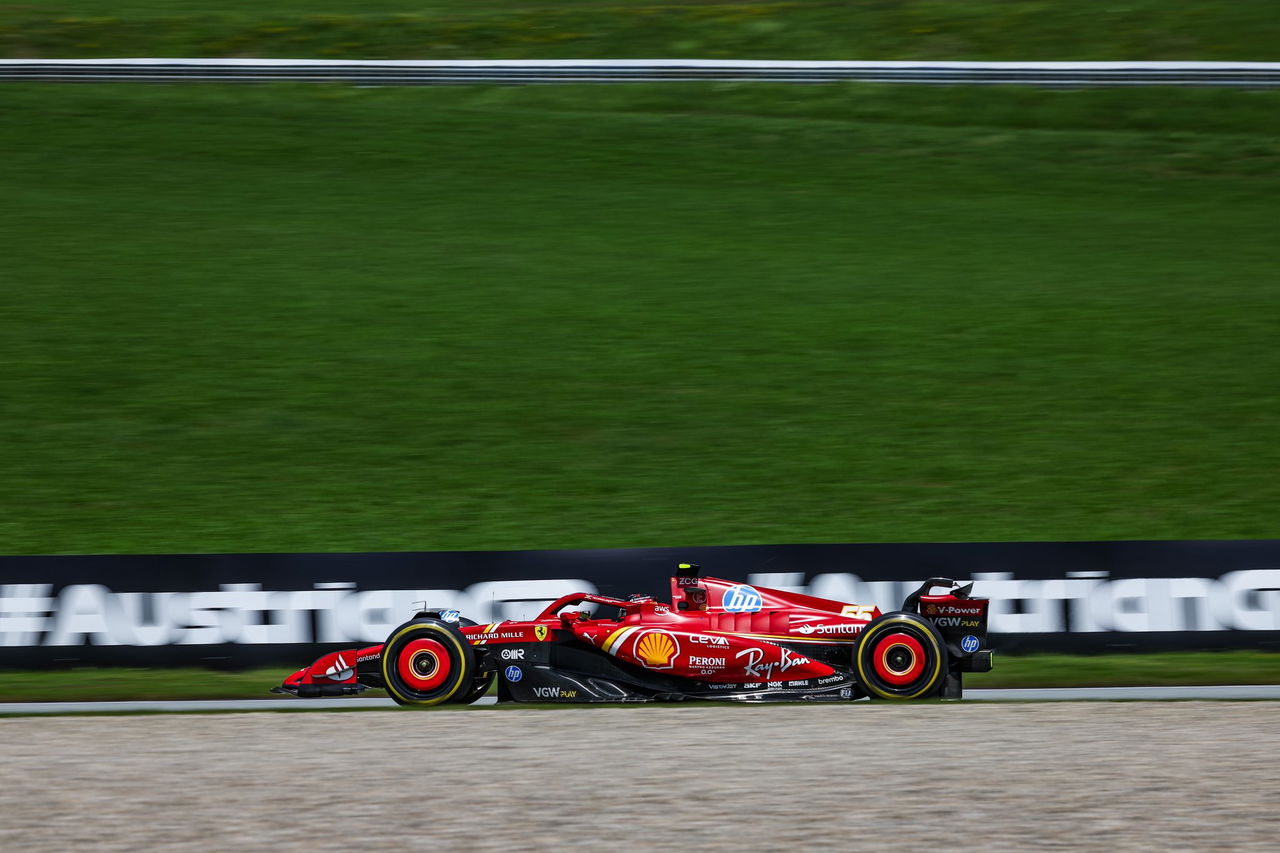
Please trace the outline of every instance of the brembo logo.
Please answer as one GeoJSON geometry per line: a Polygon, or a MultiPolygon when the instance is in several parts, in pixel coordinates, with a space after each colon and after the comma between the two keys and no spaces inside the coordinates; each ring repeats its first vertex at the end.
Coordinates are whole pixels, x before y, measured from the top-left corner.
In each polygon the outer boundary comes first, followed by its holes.
{"type": "Polygon", "coordinates": [[[653,669],[671,669],[674,665],[674,660],[679,651],[679,646],[674,636],[665,631],[657,630],[651,630],[642,634],[636,642],[635,647],[635,653],[645,667],[653,669]]]}

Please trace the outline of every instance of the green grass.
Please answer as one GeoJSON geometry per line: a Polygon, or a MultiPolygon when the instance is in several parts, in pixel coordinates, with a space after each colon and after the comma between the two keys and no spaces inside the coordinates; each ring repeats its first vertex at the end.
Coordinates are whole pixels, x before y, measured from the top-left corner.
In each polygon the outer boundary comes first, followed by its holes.
{"type": "MultiPolygon", "coordinates": [[[[293,671],[287,665],[229,672],[191,668],[82,668],[45,671],[0,671],[0,701],[13,702],[187,700],[217,699],[270,698],[269,688],[278,684],[293,671]]],[[[385,696],[384,691],[376,690],[367,695],[385,696]]]]}
{"type": "Polygon", "coordinates": [[[1082,656],[1043,654],[1021,656],[995,655],[992,672],[965,674],[965,689],[1006,688],[1220,685],[1229,684],[1280,684],[1280,656],[1273,652],[1253,651],[1218,652],[1174,652],[1143,655],[1112,655],[1082,656]]]}
{"type": "Polygon", "coordinates": [[[1280,458],[1280,242],[1280,113],[1277,93],[1147,91],[1079,92],[732,86],[390,90],[291,87],[74,87],[0,86],[0,187],[6,204],[0,319],[0,553],[436,550],[792,542],[1276,537],[1280,458]]]}
{"type": "Polygon", "coordinates": [[[1193,60],[1276,60],[1280,21],[1271,0],[1234,0],[1230,3],[1177,0],[1096,0],[1051,4],[1035,0],[840,0],[780,2],[689,0],[591,2],[587,0],[511,0],[477,3],[466,0],[377,0],[363,3],[277,2],[272,3],[136,0],[104,4],[95,0],[53,0],[41,3],[0,3],[0,55],[15,57],[232,56],[382,58],[601,58],[680,56],[792,59],[1193,60]]]}
{"type": "MultiPolygon", "coordinates": [[[[1280,683],[1280,655],[1264,652],[1242,651],[1073,657],[1064,655],[997,656],[993,672],[965,676],[965,688],[1199,685],[1280,683]]],[[[0,696],[4,702],[104,701],[270,698],[269,690],[293,670],[285,665],[232,672],[185,668],[161,669],[101,668],[30,672],[0,671],[0,696]]],[[[382,690],[371,690],[363,695],[383,697],[382,690]]]]}

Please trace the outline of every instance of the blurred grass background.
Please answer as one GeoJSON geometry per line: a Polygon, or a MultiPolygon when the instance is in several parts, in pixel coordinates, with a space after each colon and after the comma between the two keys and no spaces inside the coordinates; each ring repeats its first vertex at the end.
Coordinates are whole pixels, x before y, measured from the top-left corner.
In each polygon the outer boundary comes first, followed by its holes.
{"type": "Polygon", "coordinates": [[[1280,36],[1280,19],[1273,0],[1124,0],[1080,0],[1066,4],[1031,0],[842,0],[779,2],[772,0],[487,0],[371,0],[357,4],[346,0],[275,0],[267,4],[245,0],[122,0],[105,5],[97,0],[49,0],[39,3],[0,2],[0,53],[24,57],[165,56],[227,56],[349,58],[593,58],[718,57],[766,59],[1089,60],[1263,60],[1272,58],[1280,36]]]}
{"type": "Polygon", "coordinates": [[[689,84],[673,86],[393,89],[185,86],[0,86],[6,250],[0,383],[5,483],[0,535],[3,553],[407,550],[848,541],[1274,537],[1280,413],[1280,241],[1275,240],[1280,184],[1280,93],[1182,90],[1054,91],[689,84]]]}
{"type": "MultiPolygon", "coordinates": [[[[0,554],[481,549],[822,542],[1276,537],[1280,359],[1274,340],[1280,321],[1280,92],[1141,89],[1103,91],[723,84],[604,87],[396,89],[271,86],[0,86],[0,244],[0,554]]],[[[682,56],[819,59],[1274,59],[1280,21],[1271,2],[918,2],[775,3],[411,2],[173,2],[0,3],[0,56],[196,55],[391,58],[628,57],[682,56]]],[[[1213,657],[1219,680],[1245,680],[1251,667],[1213,657]]],[[[158,695],[191,695],[171,682],[158,695]]]]}

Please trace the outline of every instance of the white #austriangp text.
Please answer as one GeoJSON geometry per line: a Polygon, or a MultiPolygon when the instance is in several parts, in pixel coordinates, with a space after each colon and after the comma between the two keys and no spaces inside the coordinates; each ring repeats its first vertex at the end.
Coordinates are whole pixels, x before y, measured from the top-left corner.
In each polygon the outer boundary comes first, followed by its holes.
{"type": "Polygon", "coordinates": [[[593,583],[580,579],[549,579],[477,583],[463,590],[439,589],[358,590],[355,583],[322,583],[309,590],[264,590],[256,583],[224,584],[216,591],[180,592],[115,592],[100,584],[70,584],[54,594],[51,584],[0,584],[0,647],[37,646],[148,646],[222,644],[275,644],[347,642],[378,643],[416,611],[418,604],[460,610],[463,616],[480,623],[533,617],[549,602],[567,593],[597,591],[593,583]]]}
{"type": "MultiPolygon", "coordinates": [[[[116,592],[100,584],[72,584],[55,591],[51,584],[0,584],[0,647],[108,645],[145,646],[218,644],[377,643],[415,612],[416,603],[457,610],[479,624],[532,617],[547,603],[568,592],[596,592],[596,585],[581,579],[546,579],[478,583],[463,589],[358,590],[355,583],[322,583],[304,590],[264,590],[256,583],[224,584],[217,590],[190,592],[116,592]]],[[[1006,572],[974,573],[975,593],[991,598],[989,630],[994,633],[1280,630],[1280,569],[1252,569],[1227,573],[1219,578],[1111,578],[1100,572],[1074,572],[1063,578],[1019,579],[1006,572]]],[[[839,601],[876,604],[884,610],[894,610],[919,581],[866,582],[849,573],[818,574],[806,585],[800,573],[751,574],[749,584],[793,590],[839,601]]]]}
{"type": "MultiPolygon", "coordinates": [[[[1110,578],[1106,572],[1068,572],[1066,578],[1018,579],[1008,572],[973,572],[974,594],[991,599],[988,627],[990,633],[1057,633],[1249,630],[1280,630],[1280,569],[1250,569],[1227,573],[1218,578],[1189,577],[1167,578],[1110,578]]],[[[918,581],[865,582],[854,574],[818,574],[806,586],[800,573],[752,574],[751,584],[795,591],[840,601],[874,603],[886,611],[897,609],[905,596],[919,585],[918,581]]]]}

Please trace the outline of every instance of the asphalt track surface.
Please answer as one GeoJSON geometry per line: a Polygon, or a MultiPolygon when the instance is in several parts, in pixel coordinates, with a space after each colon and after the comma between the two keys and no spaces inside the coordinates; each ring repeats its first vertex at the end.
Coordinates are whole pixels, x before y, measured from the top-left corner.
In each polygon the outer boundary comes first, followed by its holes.
{"type": "Polygon", "coordinates": [[[1277,757],[1280,753],[1280,707],[1272,702],[1190,701],[1179,702],[992,702],[751,706],[698,704],[584,708],[558,713],[535,708],[472,712],[252,713],[186,715],[11,717],[0,719],[4,785],[0,787],[0,851],[109,850],[603,850],[1275,850],[1277,757]]]}
{"type": "MultiPolygon", "coordinates": [[[[0,703],[0,715],[186,712],[394,709],[395,705],[389,698],[343,698],[302,700],[292,698],[217,700],[11,703],[0,703]]],[[[1280,685],[1230,685],[1222,686],[1111,687],[1091,688],[989,689],[967,690],[964,697],[965,702],[1016,701],[1144,701],[1215,700],[1280,700],[1280,685]]],[[[483,697],[475,706],[496,705],[495,697],[483,697]]]]}

